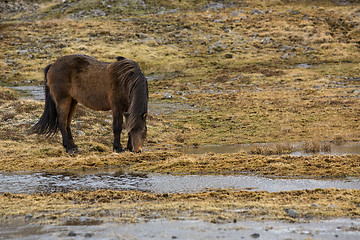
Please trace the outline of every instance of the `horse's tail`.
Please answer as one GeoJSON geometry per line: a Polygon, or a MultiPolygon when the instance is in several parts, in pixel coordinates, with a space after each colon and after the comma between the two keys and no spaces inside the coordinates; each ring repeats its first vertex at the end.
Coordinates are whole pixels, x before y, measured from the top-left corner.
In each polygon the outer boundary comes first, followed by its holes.
{"type": "Polygon", "coordinates": [[[50,93],[50,89],[47,85],[47,74],[51,66],[51,64],[44,69],[44,75],[45,97],[45,104],[43,113],[39,120],[30,130],[31,133],[44,134],[48,136],[49,137],[53,135],[57,132],[58,126],[58,122],[56,107],[55,103],[50,93]]]}

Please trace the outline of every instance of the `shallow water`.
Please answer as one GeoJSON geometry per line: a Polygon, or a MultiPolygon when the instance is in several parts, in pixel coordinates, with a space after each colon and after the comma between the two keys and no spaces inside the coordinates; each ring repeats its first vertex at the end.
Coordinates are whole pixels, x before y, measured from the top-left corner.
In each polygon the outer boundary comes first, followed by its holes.
{"type": "MultiPolygon", "coordinates": [[[[253,148],[272,148],[276,147],[277,143],[255,143],[253,144],[247,144],[225,145],[214,145],[194,147],[183,147],[178,150],[182,152],[188,154],[205,154],[210,152],[217,153],[234,153],[242,151],[249,151],[253,148]]],[[[330,155],[339,155],[356,154],[360,154],[360,142],[349,142],[340,144],[334,143],[324,143],[329,149],[326,151],[312,152],[308,152],[303,149],[303,142],[299,142],[291,144],[293,151],[288,154],[294,156],[310,156],[315,154],[330,155]]]]}
{"type": "Polygon", "coordinates": [[[335,219],[324,221],[313,221],[306,223],[289,223],[274,221],[261,222],[251,221],[238,221],[235,223],[215,224],[193,220],[174,221],[164,220],[154,220],[147,222],[142,222],[135,224],[125,224],[107,223],[98,225],[76,226],[63,226],[27,224],[23,223],[4,225],[0,225],[0,239],[22,239],[26,240],[65,239],[170,239],[270,239],[317,239],[322,240],[341,239],[356,240],[360,238],[360,221],[347,219],[335,219]]]}
{"type": "Polygon", "coordinates": [[[43,101],[45,100],[44,93],[44,87],[42,86],[35,85],[33,86],[19,86],[11,87],[12,89],[17,91],[21,93],[22,94],[22,98],[26,99],[30,99],[38,101],[43,101]]]}
{"type": "Polygon", "coordinates": [[[248,175],[164,175],[156,174],[142,175],[126,174],[115,172],[99,172],[87,173],[75,172],[49,173],[41,172],[39,173],[24,173],[20,174],[8,173],[0,173],[0,193],[8,192],[13,193],[31,194],[40,192],[44,193],[63,192],[68,192],[74,190],[86,190],[90,191],[103,189],[122,190],[137,190],[158,193],[192,193],[214,188],[218,188],[223,189],[227,188],[234,189],[240,189],[252,191],[264,191],[275,192],[321,188],[356,189],[360,189],[360,179],[339,180],[323,179],[298,179],[272,178],[248,175]]]}

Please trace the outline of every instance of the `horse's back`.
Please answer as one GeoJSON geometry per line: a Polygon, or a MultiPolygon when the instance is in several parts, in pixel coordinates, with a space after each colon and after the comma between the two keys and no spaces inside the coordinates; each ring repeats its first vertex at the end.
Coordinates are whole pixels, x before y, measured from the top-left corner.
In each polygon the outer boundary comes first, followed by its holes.
{"type": "Polygon", "coordinates": [[[109,94],[111,90],[112,81],[108,71],[107,70],[108,63],[99,61],[91,57],[84,55],[68,55],[60,58],[52,65],[48,73],[48,85],[55,98],[63,98],[67,97],[72,98],[86,106],[95,110],[108,110],[111,108],[109,100],[109,94]]]}

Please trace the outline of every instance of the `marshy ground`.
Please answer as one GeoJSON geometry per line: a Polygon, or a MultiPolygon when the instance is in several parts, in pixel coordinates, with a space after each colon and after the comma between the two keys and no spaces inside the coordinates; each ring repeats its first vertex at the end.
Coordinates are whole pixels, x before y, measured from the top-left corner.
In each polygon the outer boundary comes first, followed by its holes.
{"type": "MultiPolygon", "coordinates": [[[[49,171],[56,172],[107,169],[122,169],[125,173],[146,174],[219,174],[224,175],[253,174],[262,176],[307,178],[360,179],[360,154],[335,156],[315,153],[328,151],[329,145],[360,141],[360,48],[359,5],[356,1],[237,1],[137,1],[74,1],[18,1],[0,4],[1,17],[0,26],[0,171],[8,173],[49,171]],[[61,56],[74,53],[88,54],[102,61],[115,61],[116,56],[123,56],[137,61],[149,79],[150,103],[146,152],[134,155],[130,153],[116,154],[112,152],[111,112],[93,112],[80,105],[73,120],[74,139],[82,153],[71,157],[63,151],[59,134],[51,139],[28,134],[27,130],[37,121],[43,110],[44,103],[16,89],[26,86],[41,86],[43,79],[42,69],[61,56]],[[270,147],[255,147],[249,150],[230,153],[188,154],[178,150],[183,147],[200,147],[206,145],[230,145],[255,143],[276,143],[270,147]],[[291,144],[302,142],[303,149],[314,154],[307,156],[290,156],[291,144]]],[[[49,224],[62,225],[85,218],[96,223],[141,222],[156,219],[181,220],[202,220],[215,223],[226,223],[244,220],[281,220],[295,222],[336,218],[351,218],[358,223],[360,212],[360,190],[331,188],[280,192],[252,191],[233,189],[215,189],[193,193],[163,193],[111,190],[44,192],[28,194],[4,193],[0,195],[0,215],[2,224],[31,220],[31,224],[49,224]]],[[[359,228],[349,230],[359,235],[359,228]]]]}

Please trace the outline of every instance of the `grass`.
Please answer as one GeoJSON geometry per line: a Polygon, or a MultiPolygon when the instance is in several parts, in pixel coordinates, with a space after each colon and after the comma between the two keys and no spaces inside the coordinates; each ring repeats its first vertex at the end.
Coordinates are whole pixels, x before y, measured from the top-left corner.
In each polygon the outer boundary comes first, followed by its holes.
{"type": "MultiPolygon", "coordinates": [[[[120,168],[132,172],[145,172],[195,174],[201,173],[236,174],[243,172],[270,176],[359,177],[359,155],[298,157],[267,155],[290,151],[292,142],[306,142],[305,149],[310,152],[326,151],[328,147],[321,142],[360,141],[359,113],[360,109],[359,80],[360,72],[358,3],[350,1],[349,5],[338,5],[331,0],[317,1],[223,1],[225,8],[211,8],[211,1],[185,1],[145,0],[146,7],[134,4],[124,7],[121,0],[110,8],[98,1],[81,1],[48,1],[26,2],[23,12],[11,13],[4,10],[0,24],[0,139],[0,171],[79,170],[83,169],[120,168]],[[27,134],[27,130],[38,120],[43,110],[43,102],[20,99],[19,94],[8,87],[20,85],[41,85],[43,81],[43,68],[61,56],[75,53],[87,54],[103,61],[114,61],[117,55],[127,57],[138,62],[146,75],[154,77],[149,83],[150,106],[146,152],[140,155],[112,153],[111,112],[96,112],[80,106],[73,120],[74,138],[82,154],[71,157],[63,151],[59,134],[50,139],[27,134]],[[276,143],[273,148],[255,148],[249,153],[193,155],[182,154],[168,149],[185,146],[220,145],[261,142],[276,143]],[[163,100],[164,93],[171,93],[176,98],[163,100]],[[96,10],[101,10],[106,16],[96,16],[96,10]],[[253,9],[261,10],[264,14],[252,14],[253,9]]],[[[185,209],[195,209],[192,216],[214,222],[229,221],[240,218],[292,220],[283,209],[295,206],[302,216],[312,216],[316,219],[334,217],[358,217],[358,191],[330,189],[284,193],[250,192],[221,190],[206,193],[162,195],[149,193],[102,191],[43,195],[22,195],[4,194],[0,196],[0,216],[16,218],[32,209],[35,221],[52,222],[60,211],[59,222],[69,217],[68,212],[81,215],[90,208],[95,215],[108,208],[116,215],[119,201],[124,209],[118,221],[132,222],[135,218],[133,212],[149,218],[148,207],[162,216],[174,219],[188,213],[185,209]],[[248,209],[242,216],[223,210],[248,209]],[[314,210],[310,202],[323,206],[314,210]],[[182,209],[179,214],[171,213],[174,208],[182,209]],[[215,210],[219,213],[217,217],[207,213],[215,210]],[[88,201],[97,202],[89,207],[88,201]],[[73,199],[81,199],[75,204],[73,199]]],[[[126,135],[121,140],[126,146],[126,135]]]]}
{"type": "MultiPolygon", "coordinates": [[[[204,9],[205,2],[198,2],[196,10],[187,8],[194,2],[183,0],[176,12],[156,14],[152,13],[161,5],[170,10],[176,3],[150,2],[143,12],[129,10],[121,20],[110,11],[106,17],[72,20],[70,15],[78,11],[77,3],[69,4],[61,14],[52,10],[65,4],[58,2],[42,2],[40,10],[42,18],[29,21],[10,20],[1,22],[3,43],[0,50],[1,64],[0,81],[3,86],[42,84],[42,69],[61,55],[80,53],[91,55],[103,61],[114,61],[116,56],[124,56],[138,61],[145,74],[155,76],[154,80],[149,81],[150,99],[149,135],[147,146],[153,149],[164,149],[170,147],[264,142],[333,141],[340,138],[344,141],[358,141],[360,134],[357,114],[360,99],[356,91],[359,86],[359,55],[354,16],[356,12],[354,5],[339,6],[327,1],[318,2],[316,7],[308,2],[297,3],[293,2],[269,1],[243,2],[236,6],[226,2],[227,7],[219,10],[204,9]],[[166,91],[176,97],[169,100],[161,100],[166,91]],[[266,14],[255,15],[250,12],[255,8],[262,9],[266,14]],[[247,18],[242,20],[234,12],[240,9],[247,18]],[[289,59],[282,59],[283,54],[289,54],[289,59]],[[298,67],[299,64],[308,64],[306,68],[298,67]],[[232,58],[225,58],[227,53],[232,58]]],[[[81,136],[75,133],[75,140],[93,145],[91,138],[109,147],[112,139],[103,137],[111,134],[109,112],[97,113],[80,108],[81,113],[75,116],[73,126],[81,136]]],[[[2,101],[2,132],[15,132],[18,138],[24,138],[22,131],[36,121],[41,113],[42,104],[32,102],[24,103],[11,96],[10,100],[33,108],[31,112],[13,111],[7,101],[2,101]],[[17,119],[28,119],[21,130],[17,129],[17,119]]],[[[88,7],[93,9],[101,6],[95,1],[89,1],[88,7]]],[[[9,90],[3,87],[1,91],[7,99],[9,90]]]]}
{"type": "Polygon", "coordinates": [[[69,225],[69,221],[81,221],[84,217],[90,221],[99,222],[109,222],[132,223],[166,218],[172,220],[186,219],[190,220],[199,219],[214,223],[223,223],[236,222],[240,220],[279,220],[291,222],[307,221],[311,219],[330,219],[336,217],[358,218],[359,214],[359,190],[318,189],[312,190],[275,193],[264,192],[234,191],[226,190],[215,190],[194,194],[158,194],[134,191],[120,191],[102,190],[90,192],[75,191],[70,193],[38,194],[30,195],[12,194],[8,193],[0,196],[0,218],[7,218],[6,223],[18,220],[29,213],[31,207],[32,224],[46,224],[69,225]],[[285,209],[293,209],[299,213],[296,218],[290,217],[285,209]],[[148,212],[157,213],[152,215],[148,212]]]}
{"type": "MultiPolygon", "coordinates": [[[[208,15],[192,10],[160,15],[155,18],[152,14],[138,16],[130,21],[106,19],[91,19],[76,21],[66,18],[66,14],[58,20],[54,20],[48,16],[43,20],[37,20],[33,22],[16,22],[2,23],[2,27],[5,31],[2,53],[5,63],[1,80],[3,85],[40,84],[43,78],[41,69],[58,57],[66,54],[81,53],[92,55],[104,61],[113,61],[116,56],[121,55],[131,58],[139,62],[145,74],[171,74],[162,79],[149,82],[151,99],[161,99],[164,92],[183,92],[185,100],[177,96],[171,103],[197,105],[197,109],[176,111],[170,115],[160,116],[162,121],[171,124],[161,129],[150,122],[154,127],[153,136],[158,132],[172,132],[170,138],[175,140],[171,145],[192,145],[283,141],[308,141],[321,135],[322,141],[331,140],[336,136],[342,135],[344,140],[352,141],[359,138],[356,113],[359,105],[359,99],[349,93],[357,88],[358,82],[336,77],[356,77],[359,72],[356,40],[339,32],[339,26],[335,27],[328,23],[342,16],[340,10],[347,10],[352,14],[352,8],[325,4],[322,10],[305,5],[300,14],[292,14],[285,10],[287,6],[275,1],[270,4],[275,9],[261,17],[250,13],[251,7],[244,8],[249,18],[245,21],[240,21],[231,14],[236,8],[225,9],[219,12],[208,12],[208,15]],[[219,41],[227,46],[223,51],[210,53],[208,48],[219,41]],[[280,59],[285,52],[295,53],[294,57],[287,60],[280,59]],[[301,63],[307,63],[314,66],[306,69],[293,67],[301,63]],[[262,40],[268,36],[272,37],[270,43],[263,45],[262,40]],[[317,34],[327,36],[332,39],[314,39],[317,34]],[[315,15],[330,20],[322,21],[316,20],[315,15]],[[176,141],[178,134],[183,134],[183,141],[176,141]],[[233,57],[229,59],[224,58],[225,53],[231,53],[233,57]],[[221,17],[225,18],[223,22],[214,21],[221,17]],[[308,15],[310,20],[304,19],[303,15],[308,15]],[[305,40],[295,37],[301,34],[305,40]],[[191,126],[184,128],[184,123],[191,126]],[[141,32],[145,37],[139,38],[141,32]],[[186,22],[182,15],[186,14],[186,22]],[[27,51],[23,56],[21,51],[27,51]],[[23,37],[17,38],[20,33],[23,37]]],[[[351,25],[349,18],[342,21],[351,29],[351,25]]],[[[150,140],[159,143],[166,140],[150,140]]]]}

